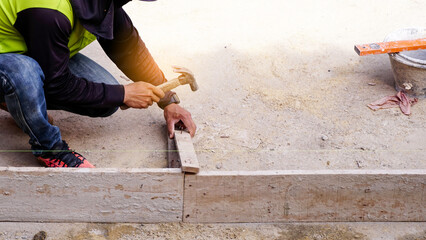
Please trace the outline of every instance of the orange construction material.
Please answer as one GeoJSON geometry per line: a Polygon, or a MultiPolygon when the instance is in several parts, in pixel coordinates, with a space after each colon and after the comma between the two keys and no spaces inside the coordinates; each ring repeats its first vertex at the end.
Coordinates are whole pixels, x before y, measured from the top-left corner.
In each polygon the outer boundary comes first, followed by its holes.
{"type": "Polygon", "coordinates": [[[426,38],[421,38],[423,39],[409,40],[396,41],[388,42],[384,42],[367,44],[357,45],[356,44],[354,48],[358,55],[361,56],[374,54],[393,53],[404,51],[426,49],[426,38]]]}

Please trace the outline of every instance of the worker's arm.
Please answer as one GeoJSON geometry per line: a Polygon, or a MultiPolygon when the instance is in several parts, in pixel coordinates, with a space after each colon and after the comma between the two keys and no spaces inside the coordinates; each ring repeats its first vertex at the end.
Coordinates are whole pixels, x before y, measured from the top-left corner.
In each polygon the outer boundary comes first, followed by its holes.
{"type": "Polygon", "coordinates": [[[110,39],[98,38],[98,41],[107,55],[128,78],[135,82],[143,81],[144,82],[150,83],[156,86],[167,81],[162,72],[156,63],[140,37],[138,32],[132,23],[129,17],[122,8],[116,8],[114,15],[114,38],[110,39]]]}
{"type": "MultiPolygon", "coordinates": [[[[132,23],[129,17],[122,8],[115,9],[114,22],[114,38],[110,40],[106,39],[100,38],[98,40],[104,50],[110,58],[129,78],[137,83],[140,82],[145,82],[150,83],[156,86],[167,81],[163,73],[158,66],[149,52],[132,23]]],[[[191,136],[195,136],[196,126],[189,112],[183,108],[176,104],[168,104],[164,109],[164,116],[166,120],[170,136],[171,138],[174,133],[174,125],[181,120],[190,132],[191,136]]]]}

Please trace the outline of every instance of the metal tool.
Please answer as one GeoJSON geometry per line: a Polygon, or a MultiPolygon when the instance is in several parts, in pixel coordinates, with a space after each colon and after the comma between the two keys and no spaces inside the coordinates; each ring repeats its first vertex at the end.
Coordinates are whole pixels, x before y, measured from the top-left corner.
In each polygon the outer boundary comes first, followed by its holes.
{"type": "Polygon", "coordinates": [[[182,73],[181,74],[178,78],[173,79],[162,84],[157,86],[165,92],[167,92],[181,85],[189,84],[191,88],[192,91],[197,91],[199,87],[193,74],[189,69],[183,67],[173,66],[174,70],[174,72],[178,73],[182,73]]]}

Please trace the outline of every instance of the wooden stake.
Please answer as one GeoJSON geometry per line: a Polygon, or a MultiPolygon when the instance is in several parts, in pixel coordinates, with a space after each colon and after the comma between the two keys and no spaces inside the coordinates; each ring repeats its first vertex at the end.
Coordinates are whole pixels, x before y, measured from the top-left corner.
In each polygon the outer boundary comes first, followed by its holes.
{"type": "Polygon", "coordinates": [[[176,130],[175,133],[175,137],[174,137],[177,149],[180,157],[182,170],[183,172],[194,173],[198,173],[200,168],[199,164],[194,148],[191,137],[189,133],[185,131],[176,130]]]}
{"type": "Polygon", "coordinates": [[[175,141],[174,139],[170,139],[168,134],[167,133],[168,150],[167,154],[168,164],[168,168],[181,168],[181,163],[179,154],[176,147],[175,141]]]}

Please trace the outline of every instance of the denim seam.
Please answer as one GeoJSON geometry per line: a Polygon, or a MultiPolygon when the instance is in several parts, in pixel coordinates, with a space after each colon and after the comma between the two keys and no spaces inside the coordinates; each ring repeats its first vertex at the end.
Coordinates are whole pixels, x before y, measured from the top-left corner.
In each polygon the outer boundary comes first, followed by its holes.
{"type": "Polygon", "coordinates": [[[17,101],[16,102],[19,107],[17,111],[17,116],[21,121],[19,121],[25,125],[24,127],[28,130],[28,131],[31,136],[32,139],[34,139],[36,144],[41,145],[39,142],[39,141],[28,124],[27,121],[22,112],[22,107],[18,98],[16,95],[15,91],[16,87],[14,85],[12,81],[7,81],[9,80],[7,76],[8,75],[5,75],[3,71],[0,71],[0,74],[2,79],[5,84],[6,82],[11,85],[13,92],[9,94],[5,94],[4,96],[6,102],[6,97],[11,98],[12,98],[13,101],[17,101]]]}
{"type": "MultiPolygon", "coordinates": [[[[4,87],[3,86],[5,85],[8,80],[8,79],[3,71],[0,70],[0,77],[2,81],[1,83],[1,87],[0,89],[2,89],[3,91],[4,87]]],[[[4,95],[5,95],[4,91],[3,94],[4,95]]]]}

